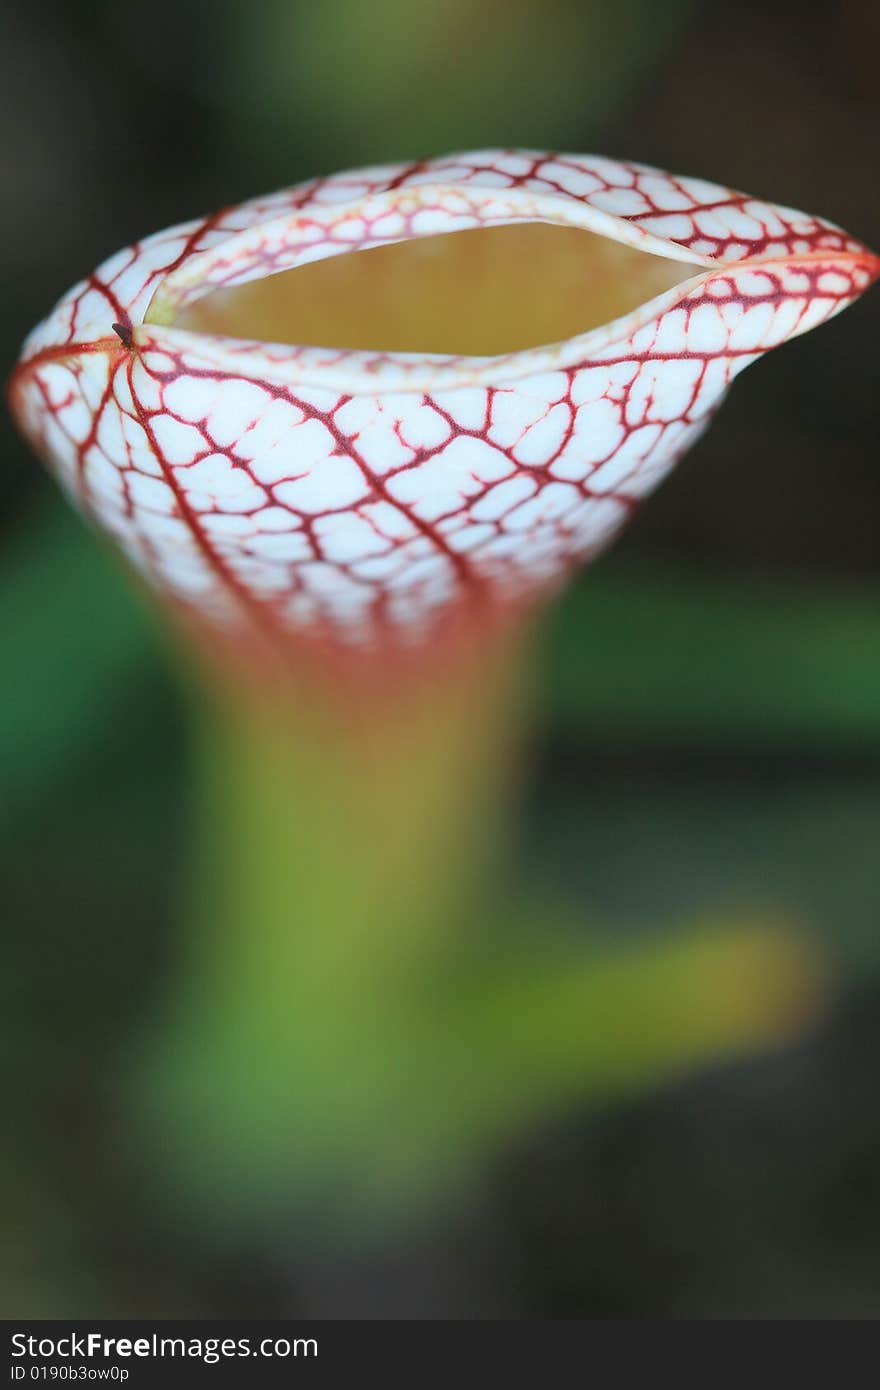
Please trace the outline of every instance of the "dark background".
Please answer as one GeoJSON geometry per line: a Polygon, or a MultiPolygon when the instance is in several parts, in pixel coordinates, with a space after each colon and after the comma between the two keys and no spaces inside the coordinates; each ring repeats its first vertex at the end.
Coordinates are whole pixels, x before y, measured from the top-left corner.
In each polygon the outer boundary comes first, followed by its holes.
{"type": "MultiPolygon", "coordinates": [[[[0,1159],[0,1307],[7,1315],[246,1316],[875,1317],[880,1303],[880,956],[877,836],[880,828],[880,577],[877,566],[878,297],[871,298],[746,372],[709,431],[607,559],[580,580],[550,624],[538,741],[519,845],[523,880],[553,885],[610,935],[659,933],[688,920],[793,922],[819,949],[836,986],[823,1016],[788,1047],[703,1071],[524,1137],[459,1211],[362,1255],[191,1246],[140,1213],[128,1190],[99,1085],[104,1060],[163,987],[186,849],[188,748],[178,692],[155,620],[58,496],[4,416],[0,473],[0,621],[5,651],[0,699],[0,862],[4,933],[1,1068],[15,1123],[0,1159]]],[[[66,288],[113,251],[145,233],[322,171],[491,144],[602,152],[720,181],[828,217],[880,247],[877,80],[880,9],[870,0],[807,4],[481,0],[289,3],[5,3],[0,34],[3,249],[0,359],[10,368],[24,335],[66,288]]]]}

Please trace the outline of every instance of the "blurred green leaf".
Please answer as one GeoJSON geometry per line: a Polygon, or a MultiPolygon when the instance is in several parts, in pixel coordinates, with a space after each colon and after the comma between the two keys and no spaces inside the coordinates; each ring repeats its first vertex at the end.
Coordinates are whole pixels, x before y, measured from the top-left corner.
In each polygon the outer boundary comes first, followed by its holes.
{"type": "Polygon", "coordinates": [[[278,1209],[294,1207],[344,1223],[346,1231],[388,1221],[410,1205],[446,1199],[489,1150],[542,1121],[554,1120],[576,1106],[599,1106],[675,1080],[699,1068],[790,1041],[814,1020],[828,992],[825,962],[803,936],[778,922],[742,922],[665,933],[662,939],[601,952],[588,946],[563,954],[547,947],[547,922],[541,918],[530,952],[500,929],[493,962],[481,942],[451,959],[444,977],[423,981],[425,994],[408,977],[401,995],[391,990],[379,1009],[369,992],[339,1007],[338,978],[311,975],[309,952],[303,950],[298,961],[321,1008],[275,1012],[239,998],[194,1000],[149,1048],[125,1082],[125,1094],[140,1104],[133,1117],[135,1149],[151,1180],[184,1199],[180,1220],[205,1222],[209,1228],[277,1222],[278,1209]]]}
{"type": "Polygon", "coordinates": [[[733,744],[798,747],[819,751],[847,747],[880,749],[880,594],[866,586],[757,581],[663,568],[631,569],[612,558],[584,575],[558,608],[552,620],[544,694],[548,715],[567,734],[612,735],[647,742],[660,738],[694,745],[709,739],[733,744]]]}
{"type": "Polygon", "coordinates": [[[45,791],[107,738],[109,730],[131,717],[124,705],[133,674],[156,668],[159,645],[144,608],[106,549],[61,502],[52,500],[28,516],[4,548],[0,560],[0,585],[5,676],[0,693],[0,831],[10,829],[26,808],[29,799],[45,791]]]}
{"type": "Polygon", "coordinates": [[[237,39],[229,48],[232,67],[223,84],[231,98],[225,110],[235,138],[248,131],[248,148],[269,177],[289,179],[300,147],[326,162],[325,172],[342,163],[374,163],[450,149],[515,144],[551,149],[574,130],[588,131],[610,115],[650,61],[660,55],[689,12],[691,0],[670,0],[660,7],[647,0],[620,0],[615,6],[548,0],[538,8],[531,0],[444,0],[434,5],[414,5],[405,0],[335,0],[320,5],[294,6],[277,1],[260,7],[232,7],[229,20],[237,39]]]}

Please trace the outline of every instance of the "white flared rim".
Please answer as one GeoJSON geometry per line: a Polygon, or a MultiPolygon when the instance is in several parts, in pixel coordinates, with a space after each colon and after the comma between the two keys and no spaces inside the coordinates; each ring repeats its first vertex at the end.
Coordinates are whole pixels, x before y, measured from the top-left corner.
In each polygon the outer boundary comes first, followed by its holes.
{"type": "MultiPolygon", "coordinates": [[[[256,370],[268,380],[361,392],[425,391],[511,382],[533,375],[573,367],[637,333],[672,307],[712,273],[730,273],[748,262],[721,263],[647,231],[622,218],[573,198],[518,189],[467,188],[440,180],[413,188],[400,188],[342,203],[308,209],[308,221],[332,224],[345,218],[378,217],[393,210],[412,212],[445,196],[465,200],[482,227],[535,223],[586,230],[646,253],[694,267],[699,272],[620,317],[568,339],[489,357],[341,349],[240,339],[175,328],[176,313],[230,283],[211,278],[234,259],[245,263],[259,243],[292,234],[304,213],[285,214],[233,234],[183,263],[159,283],[145,310],[142,325],[133,325],[133,341],[146,349],[165,350],[234,374],[256,370]]],[[[448,235],[460,228],[452,227],[373,241],[367,246],[321,246],[322,256],[352,254],[426,235],[448,235]]],[[[250,274],[233,281],[237,285],[287,272],[318,258],[312,244],[274,271],[250,274]]]]}

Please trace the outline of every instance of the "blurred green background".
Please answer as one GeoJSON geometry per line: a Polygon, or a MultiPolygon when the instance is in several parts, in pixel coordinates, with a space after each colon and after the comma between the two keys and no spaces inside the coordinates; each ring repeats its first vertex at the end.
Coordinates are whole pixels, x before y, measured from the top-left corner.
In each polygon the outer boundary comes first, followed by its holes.
{"type": "MultiPolygon", "coordinates": [[[[809,1031],[787,1047],[622,1096],[522,1135],[465,1203],[368,1251],[313,1249],[280,1232],[276,1245],[195,1246],[138,1206],[102,1080],[125,1037],[161,994],[175,951],[175,916],[187,854],[189,749],[181,700],[157,623],[105,550],[69,511],[4,417],[0,493],[0,868],[4,903],[0,1063],[9,1126],[0,1157],[0,1310],[12,1314],[424,1316],[542,1317],[875,1316],[880,1308],[880,922],[880,599],[876,296],[746,372],[710,430],[610,555],[577,583],[549,622],[515,874],[523,894],[563,900],[592,937],[648,943],[692,923],[780,924],[814,945],[836,983],[833,1001],[809,1031]]],[[[147,232],[322,171],[491,144],[602,152],[716,180],[830,217],[870,244],[880,245],[875,59],[880,11],[868,0],[835,6],[742,0],[733,10],[687,0],[457,0],[417,6],[398,0],[95,4],[87,8],[6,0],[0,37],[6,116],[0,130],[4,174],[3,361],[11,368],[22,337],[66,288],[111,252],[147,232]]]]}

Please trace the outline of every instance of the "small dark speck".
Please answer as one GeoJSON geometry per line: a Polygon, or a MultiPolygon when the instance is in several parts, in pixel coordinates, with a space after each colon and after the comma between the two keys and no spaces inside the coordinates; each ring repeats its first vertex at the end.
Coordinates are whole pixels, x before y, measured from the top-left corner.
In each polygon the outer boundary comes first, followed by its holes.
{"type": "Polygon", "coordinates": [[[131,348],[132,344],[132,329],[130,325],[119,323],[112,323],[112,329],[118,336],[126,348],[131,348]]]}

